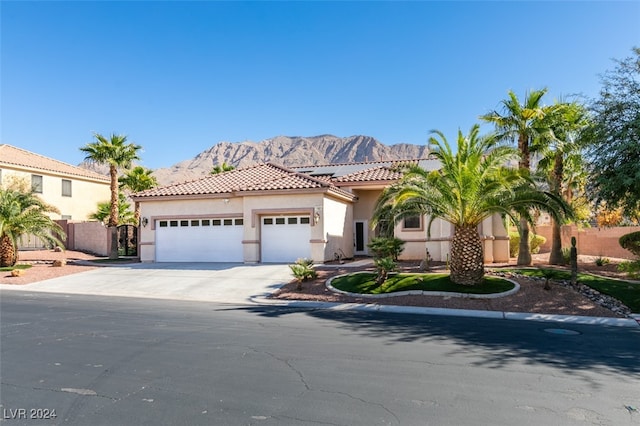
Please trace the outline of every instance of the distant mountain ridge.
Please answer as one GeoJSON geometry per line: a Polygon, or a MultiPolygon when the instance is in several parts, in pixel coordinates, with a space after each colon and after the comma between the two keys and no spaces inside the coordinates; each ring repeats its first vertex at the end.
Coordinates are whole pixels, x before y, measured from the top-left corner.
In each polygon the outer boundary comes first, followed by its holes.
{"type": "Polygon", "coordinates": [[[260,163],[270,162],[287,167],[328,164],[375,161],[398,160],[428,158],[429,150],[427,146],[407,144],[384,145],[374,138],[360,135],[342,138],[331,135],[321,135],[312,137],[286,136],[279,136],[259,142],[219,142],[191,159],[182,161],[170,167],[157,169],[154,173],[160,185],[164,185],[197,179],[209,175],[213,167],[224,162],[238,168],[260,163]]]}

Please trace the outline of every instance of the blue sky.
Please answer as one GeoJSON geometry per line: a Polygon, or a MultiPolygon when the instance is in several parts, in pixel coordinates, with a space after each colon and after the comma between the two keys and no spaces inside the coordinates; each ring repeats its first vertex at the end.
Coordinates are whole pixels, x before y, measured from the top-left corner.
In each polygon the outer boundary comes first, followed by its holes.
{"type": "Polygon", "coordinates": [[[151,168],[165,167],[190,158],[218,142],[258,141],[275,136],[369,135],[386,144],[404,143],[425,144],[432,129],[442,130],[452,142],[459,128],[466,132],[482,114],[496,108],[511,89],[522,98],[528,90],[547,87],[546,103],[577,93],[592,99],[600,88],[599,75],[615,67],[612,59],[630,56],[632,46],[640,45],[640,2],[548,2],[458,2],[171,2],[138,1],[134,2],[1,2],[0,141],[77,165],[84,157],[78,148],[93,140],[93,132],[128,134],[129,140],[143,146],[142,165],[151,168]]]}

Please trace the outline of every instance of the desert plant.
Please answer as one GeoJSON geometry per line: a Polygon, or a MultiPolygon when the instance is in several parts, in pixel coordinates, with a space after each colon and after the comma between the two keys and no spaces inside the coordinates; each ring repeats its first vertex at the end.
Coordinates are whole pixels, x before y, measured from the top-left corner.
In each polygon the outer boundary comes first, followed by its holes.
{"type": "Polygon", "coordinates": [[[563,264],[569,264],[571,259],[571,253],[570,248],[566,247],[565,246],[562,250],[563,264]]]}
{"type": "Polygon", "coordinates": [[[297,284],[296,288],[298,291],[302,290],[302,282],[310,279],[314,279],[317,277],[317,273],[313,267],[313,260],[301,258],[296,260],[294,264],[289,265],[293,275],[296,280],[297,284]]]}
{"type": "Polygon", "coordinates": [[[640,231],[629,233],[620,237],[619,242],[620,246],[629,251],[635,255],[640,257],[640,231]]]}
{"type": "MultiPolygon", "coordinates": [[[[517,257],[519,249],[520,243],[520,236],[518,232],[509,232],[509,240],[510,244],[509,249],[510,253],[510,257],[517,257]]],[[[546,238],[540,235],[534,234],[529,234],[529,246],[531,250],[531,253],[539,253],[540,249],[540,246],[546,242],[546,238]]]]}
{"type": "Polygon", "coordinates": [[[372,239],[368,246],[373,253],[374,258],[379,259],[389,257],[395,261],[403,250],[405,242],[399,238],[391,237],[377,237],[372,239]]]}
{"type": "Polygon", "coordinates": [[[388,274],[396,269],[397,265],[392,257],[382,257],[374,260],[377,272],[376,283],[379,287],[387,280],[388,274]]]}
{"type": "Polygon", "coordinates": [[[618,265],[618,269],[620,272],[624,272],[631,278],[636,279],[640,279],[640,260],[635,260],[633,261],[626,261],[622,262],[618,265]]]}
{"type": "Polygon", "coordinates": [[[530,239],[530,243],[531,253],[535,254],[540,252],[540,246],[544,244],[546,242],[546,238],[540,235],[536,234],[532,234],[531,238],[530,239]]]}
{"type": "Polygon", "coordinates": [[[509,247],[510,257],[514,258],[517,257],[519,248],[520,236],[518,232],[509,232],[509,247]]]}
{"type": "Polygon", "coordinates": [[[596,258],[594,262],[597,266],[603,266],[610,263],[610,261],[608,258],[600,256],[601,257],[596,258]]]}

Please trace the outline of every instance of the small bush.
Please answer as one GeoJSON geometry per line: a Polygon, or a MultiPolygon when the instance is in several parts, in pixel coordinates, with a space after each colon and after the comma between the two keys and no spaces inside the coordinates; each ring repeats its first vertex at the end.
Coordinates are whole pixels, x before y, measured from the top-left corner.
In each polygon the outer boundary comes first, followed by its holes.
{"type": "Polygon", "coordinates": [[[308,280],[317,278],[317,273],[313,267],[313,259],[298,259],[295,264],[289,265],[293,275],[297,282],[297,289],[300,290],[302,289],[302,282],[308,280]]]}
{"type": "Polygon", "coordinates": [[[532,235],[530,241],[530,243],[531,253],[535,254],[539,253],[540,249],[540,246],[544,244],[546,242],[546,238],[540,235],[534,234],[530,234],[532,235]]]}
{"type": "Polygon", "coordinates": [[[404,248],[405,241],[394,237],[390,238],[384,237],[377,237],[372,239],[368,246],[368,247],[373,253],[374,258],[380,259],[390,257],[394,260],[397,260],[400,254],[404,248]]]}
{"type": "Polygon", "coordinates": [[[623,235],[619,240],[620,246],[629,251],[635,255],[640,257],[640,231],[623,235]]]}
{"type": "MultiPolygon", "coordinates": [[[[541,245],[542,245],[546,242],[546,238],[540,235],[530,233],[529,239],[531,254],[539,253],[541,245]]],[[[510,257],[517,257],[519,250],[520,236],[518,232],[510,232],[509,235],[510,246],[509,244],[510,257]]]]}
{"type": "Polygon", "coordinates": [[[618,270],[621,272],[625,272],[631,278],[636,279],[640,279],[640,260],[636,260],[634,261],[627,261],[623,262],[618,265],[618,270]]]}
{"type": "Polygon", "coordinates": [[[509,247],[510,257],[517,257],[519,250],[520,236],[518,232],[510,232],[509,235],[509,243],[510,243],[509,247]]]}
{"type": "Polygon", "coordinates": [[[387,278],[389,273],[393,271],[397,268],[397,265],[393,258],[389,257],[382,258],[378,258],[374,260],[375,265],[377,273],[376,282],[379,287],[385,282],[387,278]]]}
{"type": "Polygon", "coordinates": [[[563,263],[566,265],[570,264],[571,260],[571,249],[567,247],[563,247],[562,250],[563,263]]]}
{"type": "Polygon", "coordinates": [[[610,261],[608,258],[604,257],[597,257],[594,262],[598,266],[603,266],[610,263],[610,261]]]}

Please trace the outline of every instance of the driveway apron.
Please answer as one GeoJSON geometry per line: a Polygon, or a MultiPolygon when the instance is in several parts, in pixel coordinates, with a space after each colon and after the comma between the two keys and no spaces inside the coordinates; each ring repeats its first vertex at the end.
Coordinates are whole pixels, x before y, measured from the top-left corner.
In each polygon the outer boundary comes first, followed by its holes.
{"type": "Polygon", "coordinates": [[[102,267],[84,272],[51,279],[14,288],[2,285],[2,290],[13,290],[129,297],[201,301],[238,304],[253,303],[251,298],[265,296],[292,280],[291,272],[286,264],[271,264],[249,265],[237,263],[153,263],[151,264],[136,264],[102,267]]]}

